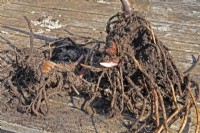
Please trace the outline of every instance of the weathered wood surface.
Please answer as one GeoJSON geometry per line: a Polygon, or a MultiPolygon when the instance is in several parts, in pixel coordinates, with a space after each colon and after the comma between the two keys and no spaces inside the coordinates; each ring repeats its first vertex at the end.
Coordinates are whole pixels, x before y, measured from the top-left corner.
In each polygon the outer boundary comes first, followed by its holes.
{"type": "MultiPolygon", "coordinates": [[[[45,15],[49,15],[56,19],[58,19],[60,24],[63,25],[62,28],[49,31],[47,28],[39,26],[33,26],[34,30],[37,35],[36,38],[38,38],[37,43],[39,45],[45,41],[50,41],[54,40],[57,36],[67,36],[66,30],[76,35],[89,36],[95,38],[104,40],[106,35],[104,31],[108,18],[117,12],[121,10],[120,4],[118,0],[113,0],[110,2],[92,1],[64,0],[59,0],[54,2],[44,1],[33,1],[1,2],[0,11],[0,36],[8,40],[12,43],[18,46],[28,44],[28,37],[29,31],[28,31],[26,22],[23,18],[24,15],[33,21],[45,15]],[[39,34],[36,33],[42,32],[41,31],[45,33],[39,34]]],[[[200,2],[198,1],[187,2],[187,1],[171,1],[163,2],[154,0],[150,2],[146,1],[143,1],[136,5],[136,9],[140,10],[146,15],[148,20],[152,23],[154,29],[157,35],[164,43],[164,44],[170,48],[175,61],[179,64],[178,67],[183,71],[184,71],[195,62],[192,55],[198,56],[200,49],[200,24],[200,2]]],[[[200,65],[191,73],[195,75],[199,75],[200,65]]],[[[5,46],[5,41],[1,37],[0,42],[5,46]]]]}
{"type": "MultiPolygon", "coordinates": [[[[0,49],[7,48],[9,43],[18,46],[29,46],[29,32],[26,22],[22,16],[26,16],[33,21],[46,15],[59,20],[59,24],[63,27],[56,29],[50,29],[46,27],[42,27],[39,25],[33,25],[33,29],[36,38],[35,42],[37,46],[45,44],[45,42],[50,42],[59,37],[69,36],[71,32],[75,35],[86,36],[102,40],[105,40],[106,35],[105,30],[106,23],[110,16],[120,11],[121,7],[119,1],[120,0],[75,0],[37,1],[0,1],[0,49]]],[[[139,2],[133,2],[136,9],[144,13],[147,18],[151,23],[156,34],[171,51],[173,57],[181,71],[185,71],[195,62],[195,58],[200,52],[200,0],[194,0],[156,0],[146,1],[148,0],[143,0],[139,2]]],[[[200,64],[191,73],[198,78],[200,75],[200,64]]]]}

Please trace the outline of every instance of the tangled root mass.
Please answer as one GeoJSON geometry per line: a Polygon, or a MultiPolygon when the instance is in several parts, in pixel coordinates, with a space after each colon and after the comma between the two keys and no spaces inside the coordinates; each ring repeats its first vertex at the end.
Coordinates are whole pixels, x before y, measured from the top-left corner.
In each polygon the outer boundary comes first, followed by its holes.
{"type": "MultiPolygon", "coordinates": [[[[19,49],[14,52],[16,59],[13,61],[9,76],[5,79],[11,95],[19,99],[18,109],[23,112],[27,112],[32,113],[38,116],[42,114],[46,114],[48,110],[48,99],[62,90],[69,92],[73,92],[86,98],[83,109],[89,113],[93,113],[92,111],[99,113],[103,113],[113,117],[120,114],[122,115],[129,114],[132,119],[131,130],[137,132],[150,132],[168,130],[169,126],[181,116],[186,118],[190,109],[194,105],[196,109],[197,120],[199,122],[199,112],[196,103],[199,93],[199,89],[198,84],[187,75],[178,70],[167,47],[160,41],[154,33],[149,22],[138,12],[133,12],[130,14],[118,13],[110,18],[107,24],[106,30],[108,34],[106,40],[106,46],[100,51],[101,43],[91,42],[95,46],[88,48],[84,45],[79,46],[70,38],[66,38],[48,46],[40,48],[34,48],[31,35],[31,48],[19,49]],[[106,68],[100,65],[100,62],[116,62],[116,66],[106,68]]],[[[187,119],[184,119],[179,131],[183,131],[187,119]]],[[[197,121],[196,131],[196,133],[199,129],[199,125],[197,121]]],[[[29,23],[29,28],[31,28],[29,23]]]]}

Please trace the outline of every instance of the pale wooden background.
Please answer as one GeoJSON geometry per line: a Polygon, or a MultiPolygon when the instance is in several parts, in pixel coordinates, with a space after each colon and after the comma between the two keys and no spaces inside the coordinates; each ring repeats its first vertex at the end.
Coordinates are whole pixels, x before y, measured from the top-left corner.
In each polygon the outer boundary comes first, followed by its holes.
{"type": "MultiPolygon", "coordinates": [[[[56,29],[51,29],[37,25],[33,25],[33,30],[35,33],[35,43],[37,46],[45,44],[45,42],[50,42],[59,37],[65,37],[70,35],[69,32],[77,35],[95,38],[101,40],[105,40],[105,29],[106,23],[110,16],[120,11],[121,8],[119,0],[56,0],[52,1],[48,0],[22,0],[4,1],[0,1],[0,49],[8,49],[8,44],[12,44],[20,47],[29,45],[29,31],[27,27],[27,24],[23,17],[24,15],[33,21],[43,16],[51,16],[59,21],[59,24],[63,27],[56,29]]],[[[187,70],[195,61],[195,59],[200,52],[200,0],[140,0],[132,0],[133,6],[137,10],[142,11],[152,25],[156,34],[171,51],[171,53],[178,67],[182,71],[187,70]]],[[[200,64],[192,71],[192,75],[198,80],[200,75],[200,64]]]]}

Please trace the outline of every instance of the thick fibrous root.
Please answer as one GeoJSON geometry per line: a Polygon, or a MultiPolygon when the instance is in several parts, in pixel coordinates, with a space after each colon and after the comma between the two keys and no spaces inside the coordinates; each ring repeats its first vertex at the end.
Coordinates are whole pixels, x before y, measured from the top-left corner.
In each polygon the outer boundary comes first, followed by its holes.
{"type": "MultiPolygon", "coordinates": [[[[182,115],[184,119],[179,131],[183,130],[187,121],[188,113],[191,108],[191,99],[186,98],[189,93],[192,98],[192,102],[194,103],[196,110],[198,109],[195,98],[199,96],[199,89],[198,84],[191,80],[188,76],[184,76],[177,68],[167,48],[159,41],[151,28],[150,23],[144,19],[144,17],[137,12],[128,13],[119,13],[110,18],[107,24],[107,34],[105,52],[109,56],[105,56],[104,60],[119,60],[118,66],[112,68],[108,68],[106,72],[102,72],[101,78],[99,78],[97,87],[102,87],[95,90],[109,90],[110,94],[106,97],[103,92],[99,97],[109,98],[110,104],[111,112],[115,112],[119,111],[119,113],[123,114],[128,111],[137,119],[133,121],[132,130],[137,131],[144,132],[147,127],[151,127],[151,132],[154,131],[160,132],[165,129],[168,133],[169,126],[182,115]],[[198,91],[195,91],[195,95],[194,97],[190,87],[192,82],[195,86],[194,89],[198,91]],[[103,80],[105,84],[109,84],[110,87],[106,89],[104,86],[100,85],[103,80]],[[182,100],[182,104],[177,102],[182,100]],[[152,126],[152,122],[157,124],[152,126]],[[145,106],[138,106],[143,104],[145,106]],[[106,79],[108,82],[105,83],[106,79]],[[187,104],[183,103],[187,102],[187,104]]],[[[197,111],[197,123],[196,132],[199,130],[199,112],[197,111]]]]}

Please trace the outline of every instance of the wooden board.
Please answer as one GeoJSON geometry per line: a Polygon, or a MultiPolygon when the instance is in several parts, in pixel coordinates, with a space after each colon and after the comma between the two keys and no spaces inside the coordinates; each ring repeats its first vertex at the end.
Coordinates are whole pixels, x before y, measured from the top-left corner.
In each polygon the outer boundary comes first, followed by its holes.
{"type": "MultiPolygon", "coordinates": [[[[106,34],[105,29],[106,23],[109,18],[121,10],[121,8],[119,0],[67,0],[45,1],[27,1],[0,1],[0,49],[4,49],[9,48],[8,43],[20,47],[25,46],[29,46],[29,32],[26,21],[24,20],[23,16],[27,16],[32,22],[34,24],[36,20],[45,16],[50,16],[54,19],[60,20],[59,21],[56,26],[61,26],[60,28],[52,29],[48,27],[44,27],[41,25],[33,25],[33,30],[35,34],[35,45],[39,46],[43,45],[47,42],[51,42],[60,37],[65,37],[70,35],[70,33],[81,36],[90,37],[105,41],[106,34]]],[[[135,9],[141,11],[151,23],[155,33],[158,37],[171,51],[171,53],[178,67],[182,71],[186,70],[195,62],[195,58],[200,54],[200,1],[196,0],[189,1],[183,0],[150,0],[152,1],[144,0],[131,0],[135,9]]],[[[200,64],[198,64],[196,68],[192,71],[192,75],[199,81],[200,71],[200,64]]],[[[85,133],[90,130],[84,129],[85,133]]],[[[27,131],[32,131],[32,129],[27,129],[27,131]]],[[[45,124],[45,122],[39,122],[45,124]]],[[[4,123],[6,123],[6,119],[4,123]]]]}

